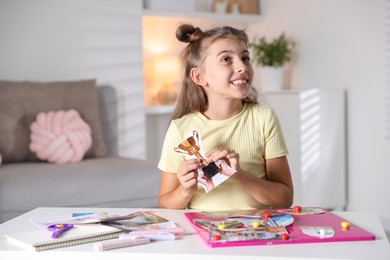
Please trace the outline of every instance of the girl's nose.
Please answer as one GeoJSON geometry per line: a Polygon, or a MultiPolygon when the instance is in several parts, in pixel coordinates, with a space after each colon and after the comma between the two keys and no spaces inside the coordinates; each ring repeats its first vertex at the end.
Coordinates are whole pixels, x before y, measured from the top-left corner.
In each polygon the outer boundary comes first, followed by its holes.
{"type": "Polygon", "coordinates": [[[240,61],[237,62],[236,67],[236,72],[241,73],[245,72],[247,71],[247,67],[248,65],[244,63],[244,62],[240,60],[240,61]]]}

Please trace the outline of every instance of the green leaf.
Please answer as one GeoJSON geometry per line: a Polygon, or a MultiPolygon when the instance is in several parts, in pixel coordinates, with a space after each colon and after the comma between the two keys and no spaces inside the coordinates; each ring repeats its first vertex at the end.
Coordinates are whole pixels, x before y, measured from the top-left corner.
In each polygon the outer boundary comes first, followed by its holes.
{"type": "Polygon", "coordinates": [[[295,44],[291,40],[287,39],[283,32],[280,36],[274,39],[269,43],[264,36],[259,39],[255,39],[254,42],[249,45],[253,51],[254,60],[257,65],[273,67],[282,67],[286,63],[291,60],[292,50],[295,44]]]}

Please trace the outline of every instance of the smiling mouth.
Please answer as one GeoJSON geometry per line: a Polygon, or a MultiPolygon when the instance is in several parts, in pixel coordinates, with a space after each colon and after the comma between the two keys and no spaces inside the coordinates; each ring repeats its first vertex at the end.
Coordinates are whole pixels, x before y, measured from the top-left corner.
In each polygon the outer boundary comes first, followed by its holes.
{"type": "Polygon", "coordinates": [[[234,80],[230,82],[232,84],[236,86],[246,86],[247,83],[248,85],[249,81],[244,79],[239,79],[241,80],[234,80]]]}

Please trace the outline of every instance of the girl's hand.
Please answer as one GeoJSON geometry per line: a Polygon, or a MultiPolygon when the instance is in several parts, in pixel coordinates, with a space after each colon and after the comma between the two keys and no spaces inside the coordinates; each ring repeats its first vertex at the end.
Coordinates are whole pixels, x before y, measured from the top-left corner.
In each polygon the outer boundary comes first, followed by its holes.
{"type": "Polygon", "coordinates": [[[239,154],[234,151],[234,150],[227,147],[219,147],[211,150],[207,153],[205,155],[209,162],[214,162],[218,160],[223,159],[228,163],[230,167],[238,171],[240,167],[239,164],[239,154]]]}
{"type": "Polygon", "coordinates": [[[206,187],[207,191],[210,191],[215,188],[214,184],[212,179],[207,179],[205,175],[204,175],[200,178],[199,179],[199,183],[203,184],[206,187]]]}
{"type": "Polygon", "coordinates": [[[177,172],[177,177],[184,190],[187,194],[191,195],[196,192],[198,188],[197,183],[198,183],[197,179],[198,175],[197,169],[201,167],[202,167],[202,165],[200,159],[189,159],[184,162],[181,166],[178,173],[177,172]]]}

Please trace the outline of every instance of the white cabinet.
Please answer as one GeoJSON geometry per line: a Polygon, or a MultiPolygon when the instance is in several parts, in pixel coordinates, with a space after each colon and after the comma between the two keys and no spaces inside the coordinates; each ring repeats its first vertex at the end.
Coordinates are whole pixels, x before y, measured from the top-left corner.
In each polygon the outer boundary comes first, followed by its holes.
{"type": "MultiPolygon", "coordinates": [[[[289,151],[288,158],[293,178],[295,190],[294,199],[294,205],[309,206],[317,206],[325,208],[342,210],[346,205],[346,125],[345,94],[343,90],[331,89],[306,89],[304,90],[293,90],[274,92],[266,92],[261,95],[261,103],[273,107],[279,118],[289,151]]],[[[146,112],[147,136],[147,158],[157,164],[160,157],[161,149],[166,130],[168,126],[173,106],[148,108],[146,112]]]]}
{"type": "Polygon", "coordinates": [[[169,125],[172,112],[174,108],[173,106],[157,106],[153,107],[147,107],[145,113],[146,119],[146,156],[147,160],[153,163],[157,164],[160,158],[161,152],[162,147],[165,136],[167,130],[169,125]]]}
{"type": "Polygon", "coordinates": [[[306,89],[264,93],[261,100],[265,104],[273,107],[279,118],[289,151],[288,157],[295,188],[294,205],[317,206],[333,209],[343,209],[346,205],[346,171],[347,167],[346,160],[346,121],[345,94],[343,90],[335,89],[306,89]]]}

